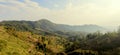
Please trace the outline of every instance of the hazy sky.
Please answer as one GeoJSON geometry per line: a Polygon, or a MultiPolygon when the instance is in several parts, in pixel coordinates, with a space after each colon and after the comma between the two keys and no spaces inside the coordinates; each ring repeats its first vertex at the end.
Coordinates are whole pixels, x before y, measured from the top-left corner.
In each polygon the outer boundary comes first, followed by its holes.
{"type": "Polygon", "coordinates": [[[42,19],[44,18],[52,21],[56,23],[67,24],[74,25],[91,24],[95,24],[105,26],[116,26],[120,24],[120,0],[0,0],[0,20],[37,20],[42,19]]]}

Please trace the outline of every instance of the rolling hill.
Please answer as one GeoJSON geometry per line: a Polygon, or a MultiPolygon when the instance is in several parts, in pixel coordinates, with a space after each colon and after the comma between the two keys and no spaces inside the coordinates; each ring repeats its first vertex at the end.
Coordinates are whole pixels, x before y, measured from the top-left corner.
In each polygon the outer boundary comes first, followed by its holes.
{"type": "Polygon", "coordinates": [[[104,32],[109,31],[107,29],[100,26],[94,25],[80,25],[74,26],[62,24],[57,24],[45,19],[40,19],[42,20],[34,21],[2,21],[1,24],[7,26],[15,26],[15,28],[19,29],[17,30],[22,29],[26,29],[27,31],[27,29],[31,31],[33,31],[37,29],[38,30],[40,30],[50,32],[62,31],[63,32],[82,32],[93,33],[99,31],[104,32]],[[17,28],[18,27],[20,28],[17,28]]]}

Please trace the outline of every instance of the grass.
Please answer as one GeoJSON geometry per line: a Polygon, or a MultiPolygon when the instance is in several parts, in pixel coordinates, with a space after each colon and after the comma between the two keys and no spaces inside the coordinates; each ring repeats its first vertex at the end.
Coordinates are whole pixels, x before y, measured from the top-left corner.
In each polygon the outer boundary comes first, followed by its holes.
{"type": "Polygon", "coordinates": [[[64,49],[63,45],[60,45],[62,44],[58,42],[61,40],[61,39],[57,37],[53,36],[44,36],[40,35],[32,34],[29,32],[15,31],[11,30],[7,30],[3,27],[5,26],[0,26],[0,55],[44,55],[44,51],[40,49],[40,50],[35,49],[37,48],[32,49],[32,52],[30,53],[28,52],[29,48],[32,48],[30,47],[34,44],[31,42],[29,42],[28,36],[32,36],[32,37],[37,39],[38,38],[41,40],[38,42],[43,42],[41,43],[46,44],[46,51],[47,55],[52,55],[63,51],[64,49]],[[44,41],[41,41],[42,39],[43,36],[45,39],[44,41]]]}
{"type": "Polygon", "coordinates": [[[8,34],[2,25],[1,27],[0,25],[0,55],[29,55],[29,53],[27,52],[30,45],[30,44],[14,36],[8,34]]]}

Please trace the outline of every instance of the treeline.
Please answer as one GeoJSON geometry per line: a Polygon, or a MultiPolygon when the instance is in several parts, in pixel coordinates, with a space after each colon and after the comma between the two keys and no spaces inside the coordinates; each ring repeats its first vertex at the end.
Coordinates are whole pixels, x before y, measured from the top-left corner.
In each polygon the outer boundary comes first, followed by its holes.
{"type": "Polygon", "coordinates": [[[72,44],[69,43],[67,46],[69,46],[66,51],[67,52],[75,51],[75,50],[79,49],[86,50],[90,50],[97,51],[99,55],[120,55],[120,42],[119,44],[120,40],[120,30],[119,28],[117,32],[110,32],[104,33],[104,34],[99,32],[88,34],[87,33],[86,37],[81,39],[82,38],[75,38],[75,40],[71,42],[72,44]]]}

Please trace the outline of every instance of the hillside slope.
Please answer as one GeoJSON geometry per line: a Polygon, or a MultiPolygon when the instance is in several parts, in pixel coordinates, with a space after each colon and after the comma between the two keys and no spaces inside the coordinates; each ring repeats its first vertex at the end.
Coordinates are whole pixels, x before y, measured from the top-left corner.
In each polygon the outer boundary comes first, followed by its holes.
{"type": "Polygon", "coordinates": [[[63,45],[66,40],[62,38],[56,36],[50,35],[45,36],[41,35],[33,34],[31,32],[25,31],[16,31],[15,29],[11,28],[7,28],[7,30],[4,26],[0,26],[0,55],[44,55],[46,53],[48,55],[54,55],[52,54],[56,55],[58,53],[63,51],[64,49],[63,45]],[[47,49],[46,50],[46,51],[43,50],[47,49]],[[58,42],[59,41],[61,42],[58,42]]]}
{"type": "Polygon", "coordinates": [[[27,52],[30,45],[30,44],[18,38],[17,38],[14,36],[7,33],[3,26],[0,26],[0,55],[28,55],[28,52],[27,52]]]}

